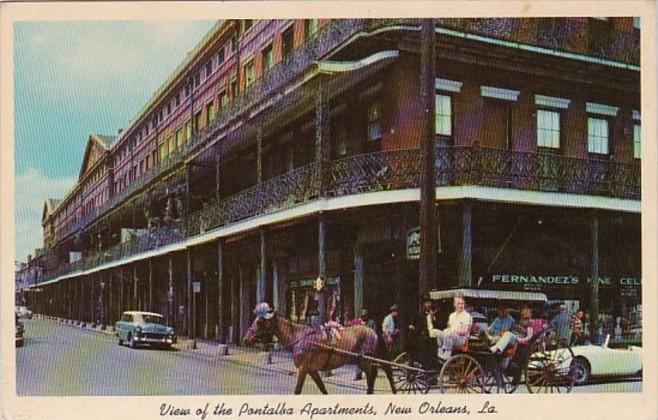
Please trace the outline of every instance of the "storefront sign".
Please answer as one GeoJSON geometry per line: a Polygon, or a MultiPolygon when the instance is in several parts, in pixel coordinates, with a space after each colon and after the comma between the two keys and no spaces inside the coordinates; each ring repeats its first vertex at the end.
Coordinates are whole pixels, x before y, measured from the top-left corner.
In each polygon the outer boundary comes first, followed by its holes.
{"type": "MultiPolygon", "coordinates": [[[[480,288],[484,282],[496,285],[517,285],[521,286],[526,290],[533,290],[538,291],[545,287],[571,287],[586,286],[591,284],[591,280],[589,277],[585,278],[570,274],[550,274],[544,275],[522,274],[494,274],[489,278],[479,277],[477,284],[480,288]]],[[[615,281],[609,277],[605,276],[598,279],[599,286],[608,286],[619,285],[621,290],[627,290],[630,295],[632,289],[637,293],[637,289],[641,286],[641,279],[637,277],[627,277],[621,278],[615,281]]]]}
{"type": "Polygon", "coordinates": [[[406,246],[406,253],[407,259],[420,259],[420,227],[416,227],[409,230],[407,235],[406,246]]]}

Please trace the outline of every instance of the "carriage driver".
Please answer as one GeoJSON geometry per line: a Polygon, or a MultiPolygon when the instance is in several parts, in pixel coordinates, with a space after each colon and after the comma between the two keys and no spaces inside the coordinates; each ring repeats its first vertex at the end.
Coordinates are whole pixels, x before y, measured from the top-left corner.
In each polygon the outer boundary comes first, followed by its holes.
{"type": "Polygon", "coordinates": [[[472,322],[471,316],[465,309],[465,303],[463,295],[456,295],[453,300],[455,311],[449,315],[447,328],[439,332],[437,336],[437,342],[438,350],[437,354],[438,358],[445,360],[450,357],[453,349],[464,345],[468,340],[472,322]]]}

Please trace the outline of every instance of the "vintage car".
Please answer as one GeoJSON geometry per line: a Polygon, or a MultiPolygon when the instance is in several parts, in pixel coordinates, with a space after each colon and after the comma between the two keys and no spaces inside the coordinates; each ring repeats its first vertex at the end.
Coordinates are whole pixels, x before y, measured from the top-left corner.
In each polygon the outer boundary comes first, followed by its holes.
{"type": "MultiPolygon", "coordinates": [[[[568,353],[569,349],[556,350],[561,354],[550,354],[547,359],[560,360],[564,370],[575,369],[575,385],[586,385],[592,377],[602,377],[625,376],[641,375],[642,369],[642,348],[637,346],[630,346],[624,349],[618,348],[609,348],[610,336],[608,335],[602,345],[589,344],[570,347],[572,354],[568,353]]],[[[543,358],[539,355],[532,355],[531,360],[537,360],[537,364],[543,358]]],[[[552,350],[546,353],[553,353],[552,350]]]]}
{"type": "Polygon", "coordinates": [[[31,319],[33,314],[32,311],[25,306],[17,306],[16,309],[16,315],[21,318],[24,318],[31,319]]]}
{"type": "Polygon", "coordinates": [[[168,348],[175,342],[175,337],[173,328],[167,326],[164,317],[157,313],[137,311],[127,311],[122,314],[121,319],[115,325],[115,332],[120,346],[126,341],[131,348],[136,348],[139,344],[147,344],[157,346],[162,346],[168,348]]]}
{"type": "Polygon", "coordinates": [[[16,347],[23,347],[24,343],[24,328],[23,323],[18,320],[18,316],[15,316],[15,342],[16,347]]]}

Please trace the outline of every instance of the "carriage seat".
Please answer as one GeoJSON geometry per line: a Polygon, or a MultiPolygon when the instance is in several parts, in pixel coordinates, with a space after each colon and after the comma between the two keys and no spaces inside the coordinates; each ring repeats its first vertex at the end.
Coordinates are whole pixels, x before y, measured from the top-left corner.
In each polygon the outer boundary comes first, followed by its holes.
{"type": "Polygon", "coordinates": [[[469,341],[471,340],[465,340],[464,344],[462,346],[458,346],[453,349],[456,351],[465,353],[469,351],[469,341]]]}

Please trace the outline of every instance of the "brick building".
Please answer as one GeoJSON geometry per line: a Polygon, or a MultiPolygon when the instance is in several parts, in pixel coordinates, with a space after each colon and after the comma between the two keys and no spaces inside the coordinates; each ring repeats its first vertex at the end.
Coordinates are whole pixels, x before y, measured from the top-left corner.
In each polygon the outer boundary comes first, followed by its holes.
{"type": "MultiPolygon", "coordinates": [[[[127,308],[162,312],[179,333],[190,336],[196,310],[196,335],[237,342],[251,321],[251,308],[264,299],[295,321],[306,322],[319,309],[315,278],[323,277],[328,318],[367,307],[379,319],[394,301],[413,311],[418,298],[418,262],[406,244],[419,223],[419,190],[421,127],[419,19],[309,20],[219,20],[129,125],[114,135],[90,134],[77,185],[61,200],[46,200],[43,217],[45,252],[30,262],[41,269],[35,292],[27,295],[37,310],[54,316],[112,324],[127,308]],[[192,300],[194,282],[200,283],[200,293],[192,300]]],[[[436,19],[435,123],[438,273],[430,288],[463,286],[544,291],[551,298],[600,312],[602,323],[620,316],[630,324],[641,310],[640,150],[641,146],[639,40],[639,20],[620,18],[436,19]]]]}

